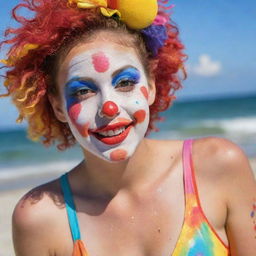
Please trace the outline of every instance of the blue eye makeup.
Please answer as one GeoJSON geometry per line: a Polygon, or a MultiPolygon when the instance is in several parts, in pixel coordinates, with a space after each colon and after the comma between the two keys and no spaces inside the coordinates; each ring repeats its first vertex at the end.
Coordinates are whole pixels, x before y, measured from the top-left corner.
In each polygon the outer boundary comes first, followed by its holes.
{"type": "Polygon", "coordinates": [[[128,80],[133,82],[136,83],[134,84],[139,83],[140,79],[140,73],[136,68],[130,67],[122,71],[116,75],[114,77],[112,81],[112,85],[115,86],[119,83],[124,80],[128,80]]]}
{"type": "Polygon", "coordinates": [[[97,87],[93,82],[89,81],[81,80],[81,78],[72,78],[66,85],[66,92],[70,95],[71,95],[82,89],[87,89],[95,91],[99,90],[98,89],[97,87]]]}
{"type": "Polygon", "coordinates": [[[96,85],[91,81],[87,80],[83,80],[80,78],[75,78],[77,77],[73,78],[65,85],[65,96],[68,107],[68,110],[70,106],[78,102],[79,102],[79,100],[77,96],[79,93],[89,91],[95,91],[95,93],[98,89],[96,85]]]}

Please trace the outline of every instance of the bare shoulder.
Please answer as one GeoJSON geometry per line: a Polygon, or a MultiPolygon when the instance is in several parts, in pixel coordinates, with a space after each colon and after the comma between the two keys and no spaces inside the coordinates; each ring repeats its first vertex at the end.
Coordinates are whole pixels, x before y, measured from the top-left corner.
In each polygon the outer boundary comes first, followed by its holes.
{"type": "Polygon", "coordinates": [[[196,139],[193,144],[193,160],[197,174],[202,183],[205,183],[212,188],[216,190],[217,186],[220,194],[222,194],[222,198],[226,201],[227,207],[232,208],[233,204],[233,201],[240,197],[250,196],[250,200],[256,193],[256,185],[253,173],[249,160],[243,150],[237,145],[229,140],[216,137],[208,137],[204,138],[196,139]]]}
{"type": "Polygon", "coordinates": [[[249,176],[253,179],[253,175],[249,160],[244,152],[238,145],[227,139],[216,137],[207,137],[194,140],[193,145],[193,157],[199,166],[204,167],[204,171],[210,175],[228,177],[228,178],[233,177],[244,175],[249,176]]]}
{"type": "Polygon", "coordinates": [[[231,255],[238,255],[249,256],[254,255],[256,250],[255,235],[255,222],[256,220],[251,213],[256,202],[256,183],[251,166],[247,157],[241,148],[229,140],[213,137],[194,140],[193,149],[193,162],[195,159],[196,170],[199,173],[202,183],[208,183],[204,192],[215,191],[219,194],[218,200],[222,200],[224,202],[227,209],[227,215],[225,223],[226,230],[229,242],[231,255]],[[246,241],[246,246],[244,246],[244,241],[246,241]]]}
{"type": "Polygon", "coordinates": [[[30,191],[20,199],[15,208],[12,216],[13,224],[13,239],[16,255],[51,255],[51,246],[54,239],[52,240],[54,236],[53,225],[55,226],[60,214],[60,209],[64,207],[63,200],[61,195],[59,186],[57,181],[54,181],[35,188],[30,191]]]}

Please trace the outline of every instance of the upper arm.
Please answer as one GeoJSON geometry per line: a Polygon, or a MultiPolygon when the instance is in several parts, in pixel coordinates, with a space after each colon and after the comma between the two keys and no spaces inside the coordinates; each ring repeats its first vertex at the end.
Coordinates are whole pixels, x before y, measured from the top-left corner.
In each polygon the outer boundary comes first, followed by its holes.
{"type": "Polygon", "coordinates": [[[46,204],[43,200],[35,203],[25,197],[19,201],[14,210],[12,218],[13,240],[14,247],[16,256],[29,256],[33,255],[42,256],[47,256],[51,255],[51,242],[49,230],[47,229],[49,222],[46,212],[46,204]]]}
{"type": "Polygon", "coordinates": [[[223,174],[223,188],[223,198],[226,200],[227,210],[226,229],[230,246],[231,254],[233,256],[249,256],[256,255],[256,232],[255,228],[256,222],[256,210],[252,218],[253,205],[256,201],[256,182],[248,159],[243,151],[236,145],[229,141],[224,139],[216,138],[216,141],[218,145],[218,156],[215,160],[219,162],[218,165],[223,174]]]}

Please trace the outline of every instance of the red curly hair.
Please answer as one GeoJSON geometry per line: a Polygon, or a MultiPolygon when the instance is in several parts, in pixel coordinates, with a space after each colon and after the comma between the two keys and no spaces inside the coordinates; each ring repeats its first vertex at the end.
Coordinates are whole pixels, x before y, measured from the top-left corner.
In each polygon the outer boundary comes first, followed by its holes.
{"type": "Polygon", "coordinates": [[[84,10],[68,6],[67,0],[23,0],[23,3],[18,4],[12,11],[12,17],[22,25],[16,29],[6,29],[5,34],[6,40],[0,43],[0,46],[7,44],[11,45],[8,55],[8,60],[2,61],[8,69],[6,73],[6,79],[4,84],[8,92],[4,96],[11,96],[14,103],[18,109],[20,115],[17,121],[20,122],[25,118],[29,125],[28,134],[31,139],[36,140],[42,139],[42,143],[46,145],[52,145],[56,140],[60,142],[58,149],[65,149],[74,144],[75,140],[67,124],[57,120],[47,96],[48,93],[57,94],[57,89],[54,79],[54,74],[56,73],[59,59],[66,55],[69,50],[84,36],[95,33],[100,30],[121,31],[131,39],[130,46],[135,48],[140,56],[147,72],[151,76],[155,77],[156,89],[156,99],[154,103],[150,108],[150,120],[148,131],[155,130],[154,122],[160,119],[159,112],[166,110],[176,98],[174,92],[182,87],[177,73],[181,68],[184,72],[183,63],[186,57],[182,51],[184,48],[178,37],[178,30],[176,26],[170,23],[167,25],[168,38],[156,57],[150,56],[150,49],[146,49],[145,43],[143,37],[139,31],[129,29],[123,23],[116,19],[104,17],[97,9],[88,9],[84,10]],[[36,13],[32,20],[17,15],[17,10],[22,7],[26,8],[36,13]]]}

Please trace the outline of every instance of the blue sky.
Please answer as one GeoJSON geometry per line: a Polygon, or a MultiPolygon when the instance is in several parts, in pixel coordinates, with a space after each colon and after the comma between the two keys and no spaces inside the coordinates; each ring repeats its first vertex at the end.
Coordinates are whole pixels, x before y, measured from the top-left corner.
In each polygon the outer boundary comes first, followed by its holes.
{"type": "MultiPolygon", "coordinates": [[[[199,0],[187,1],[189,0],[173,0],[174,7],[172,18],[178,24],[181,38],[186,47],[185,51],[189,58],[187,62],[188,78],[184,83],[184,87],[181,91],[177,93],[178,99],[212,97],[228,95],[256,94],[256,51],[254,47],[256,40],[256,24],[255,20],[256,14],[256,0],[241,1],[235,0],[217,0],[213,1],[199,0]]],[[[16,110],[11,105],[7,99],[0,99],[0,128],[15,125],[16,110]]],[[[0,15],[1,19],[0,24],[0,39],[5,28],[14,24],[10,17],[10,10],[20,1],[16,0],[8,0],[1,3],[0,15]]],[[[0,50],[0,58],[2,58],[4,53],[0,50]]],[[[0,91],[3,92],[2,85],[0,91]]]]}

